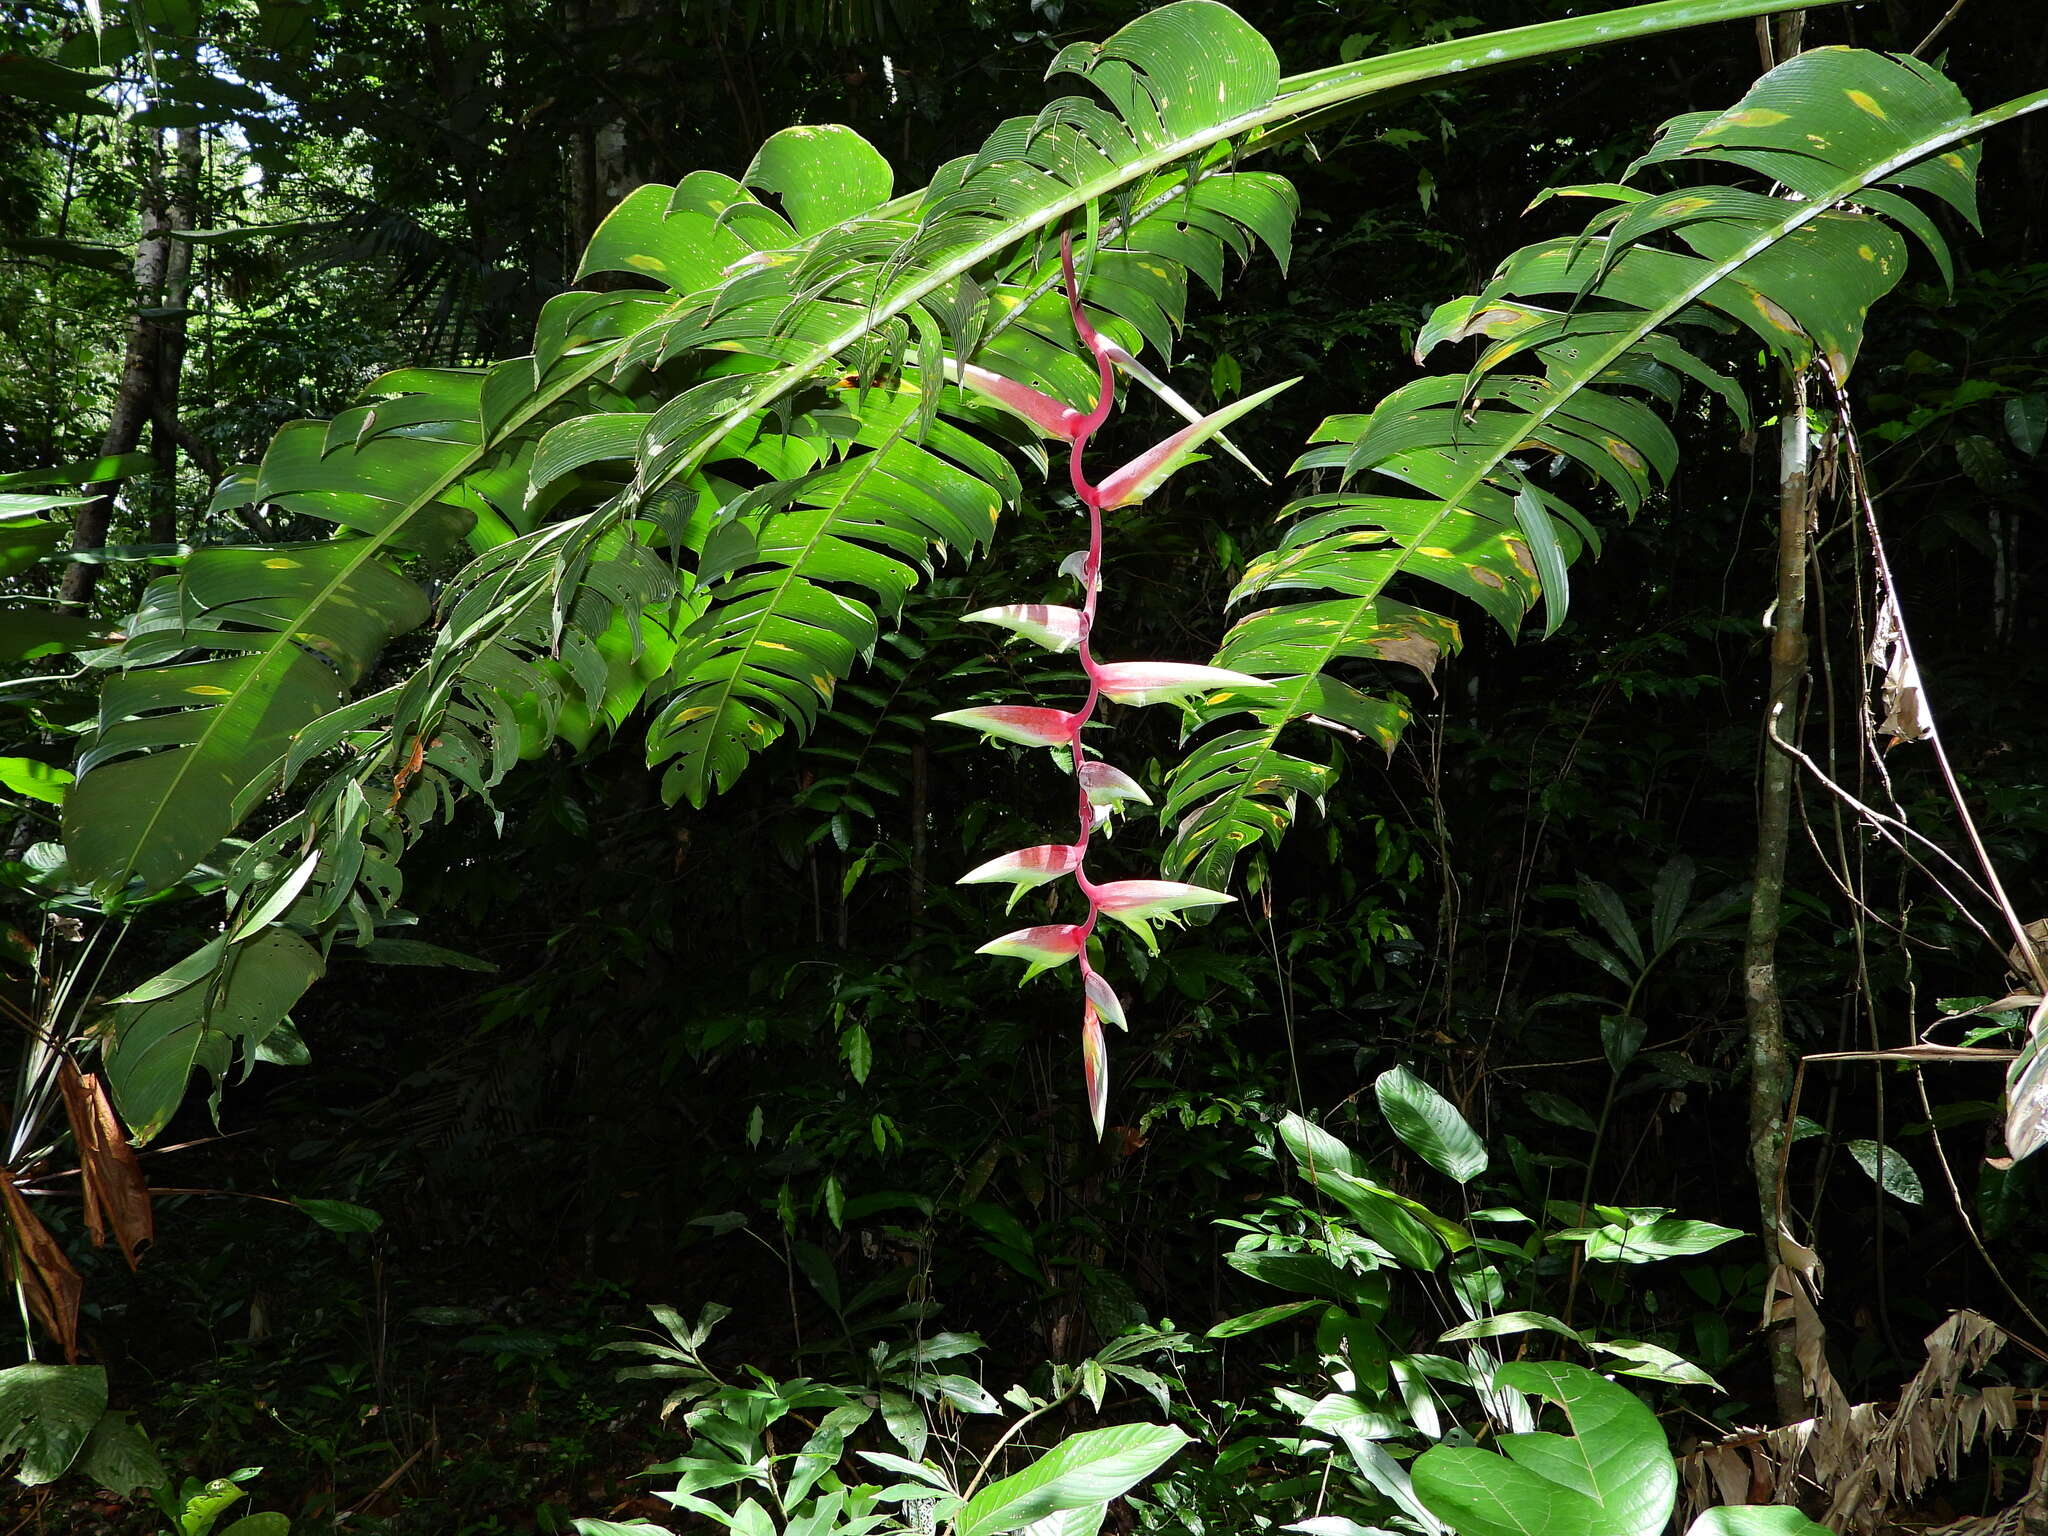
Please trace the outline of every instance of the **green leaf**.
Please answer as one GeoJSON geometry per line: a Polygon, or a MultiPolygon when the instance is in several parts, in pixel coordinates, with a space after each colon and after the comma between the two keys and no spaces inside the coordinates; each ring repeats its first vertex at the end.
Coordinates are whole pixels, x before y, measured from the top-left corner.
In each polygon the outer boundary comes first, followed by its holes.
{"type": "Polygon", "coordinates": [[[273,928],[246,942],[230,945],[220,938],[116,1002],[111,1028],[101,1043],[106,1074],[116,1104],[138,1142],[146,1142],[160,1132],[180,1104],[193,1067],[202,1065],[217,1081],[226,1073],[236,1047],[253,1054],[325,968],[318,951],[291,933],[273,928]]]}
{"type": "Polygon", "coordinates": [[[1532,1090],[1521,1095],[1523,1105],[1533,1113],[1554,1124],[1596,1135],[1599,1127],[1585,1110],[1573,1102],[1547,1090],[1532,1090]]]}
{"type": "Polygon", "coordinates": [[[1513,1363],[1497,1369],[1496,1386],[1539,1395],[1563,1407],[1574,1433],[1568,1436],[1543,1431],[1500,1436],[1501,1453],[1434,1445],[1417,1457],[1411,1469],[1417,1495],[1460,1536],[1656,1536],[1670,1516],[1676,1497],[1676,1470],[1661,1427],[1654,1415],[1631,1393],[1576,1365],[1513,1363]]]}
{"type": "Polygon", "coordinates": [[[1327,1171],[1356,1176],[1364,1174],[1364,1166],[1342,1141],[1298,1114],[1289,1111],[1278,1123],[1277,1129],[1283,1143],[1305,1173],[1312,1178],[1319,1172],[1327,1171]]]}
{"type": "MultiPolygon", "coordinates": [[[[1947,263],[1938,228],[1904,192],[1929,195],[1974,218],[1975,137],[1987,126],[2048,105],[2042,91],[1974,116],[1950,82],[1916,60],[1834,47],[1799,55],[1766,76],[1730,112],[1678,118],[1636,168],[1673,160],[1747,172],[1784,196],[1714,185],[1640,196],[1597,214],[1582,236],[1541,243],[1511,255],[1482,294],[1445,305],[1424,329],[1421,349],[1478,335],[1489,343],[1470,372],[1423,379],[1394,391],[1371,414],[1326,420],[1296,471],[1337,471],[1352,485],[1302,498],[1286,511],[1279,547],[1251,560],[1230,601],[1302,593],[1350,602],[1359,614],[1333,634],[1371,625],[1395,588],[1429,583],[1476,604],[1512,633],[1545,594],[1551,628],[1563,614],[1567,566],[1594,537],[1571,480],[1532,474],[1536,461],[1576,466],[1577,477],[1633,513],[1675,468],[1678,442],[1655,408],[1675,403],[1678,379],[1704,383],[1743,414],[1739,391],[1684,347],[1674,333],[1698,322],[1742,325],[1792,367],[1818,356],[1838,380],[1846,377],[1862,340],[1865,315],[1905,273],[1904,228],[1947,263]]],[[[1308,670],[1289,675],[1220,653],[1216,661],[1276,680],[1253,731],[1237,728],[1197,745],[1171,777],[1164,815],[1179,827],[1168,865],[1220,888],[1243,851],[1281,836],[1302,793],[1320,797],[1335,770],[1293,755],[1281,742],[1289,726],[1332,721],[1389,748],[1403,718],[1382,712],[1366,731],[1323,708],[1337,647],[1318,657],[1303,647],[1308,670]]],[[[1615,940],[1641,969],[1632,938],[1615,940]]]]}
{"type": "Polygon", "coordinates": [[[105,1412],[107,1393],[105,1370],[97,1366],[26,1364],[0,1371],[0,1459],[21,1454],[13,1476],[25,1486],[41,1486],[61,1476],[79,1455],[105,1412]]]}
{"type": "Polygon", "coordinates": [[[967,1502],[956,1517],[955,1536],[996,1536],[1053,1515],[1106,1503],[1120,1496],[1158,1469],[1190,1438],[1178,1428],[1160,1425],[1136,1424],[1076,1433],[1019,1473],[988,1485],[967,1502]]]}
{"type": "Polygon", "coordinates": [[[1585,1239],[1585,1256],[1592,1261],[1639,1263],[1706,1252],[1742,1235],[1740,1230],[1696,1220],[1662,1217],[1645,1224],[1628,1226],[1608,1225],[1591,1232],[1585,1239]]]}
{"type": "Polygon", "coordinates": [[[1924,1202],[1924,1189],[1918,1175],[1902,1153],[1872,1140],[1858,1139],[1843,1143],[1858,1165],[1881,1189],[1904,1203],[1918,1206],[1924,1202]]]}
{"type": "Polygon", "coordinates": [[[879,152],[855,131],[839,124],[788,127],[768,138],[741,179],[746,185],[776,195],[798,235],[811,235],[874,210],[892,195],[893,171],[879,152]]]}
{"type": "Polygon", "coordinates": [[[1022,1528],[1018,1536],[1097,1536],[1107,1516],[1109,1505],[1105,1502],[1062,1511],[1043,1517],[1022,1528]]]}
{"type": "Polygon", "coordinates": [[[1747,1505],[1743,1506],[1719,1506],[1702,1512],[1688,1529],[1687,1536],[1817,1536],[1829,1529],[1814,1522],[1796,1507],[1785,1505],[1747,1505]]]}
{"type": "Polygon", "coordinates": [[[1469,1321],[1448,1330],[1440,1336],[1439,1342],[1448,1342],[1505,1336],[1536,1330],[1547,1331],[1579,1343],[1585,1342],[1583,1334],[1555,1317],[1534,1311],[1512,1311],[1469,1321]]]}
{"type": "Polygon", "coordinates": [[[1635,1341],[1586,1341],[1592,1351],[1622,1363],[1612,1367],[1621,1374],[1681,1385],[1699,1385],[1722,1390],[1710,1375],[1674,1352],[1659,1345],[1635,1341]]]}
{"type": "Polygon", "coordinates": [[[206,549],[191,555],[181,575],[154,583],[117,654],[125,668],[103,691],[97,734],[79,761],[79,782],[66,803],[65,840],[75,869],[102,889],[119,890],[134,876],[152,891],[172,884],[211,852],[264,793],[296,730],[341,703],[390,638],[425,621],[428,606],[419,588],[380,560],[376,539],[344,539],[320,544],[206,549]],[[195,649],[228,652],[219,658],[162,664],[195,649]]]}
{"type": "Polygon", "coordinates": [[[139,1490],[154,1490],[168,1482],[168,1474],[143,1430],[121,1413],[105,1412],[87,1439],[74,1465],[90,1481],[124,1498],[139,1490]]]}
{"type": "Polygon", "coordinates": [[[2039,393],[2008,398],[2003,409],[2005,426],[2011,443],[2018,452],[2028,457],[2036,456],[2048,431],[2048,397],[2039,393]]]}
{"type": "Polygon", "coordinates": [[[1463,1185],[1486,1170],[1489,1159],[1483,1143],[1455,1107],[1405,1067],[1396,1067],[1375,1079],[1375,1095],[1391,1129],[1403,1143],[1439,1171],[1463,1185]]]}
{"type": "Polygon", "coordinates": [[[1237,1251],[1224,1255],[1227,1264],[1263,1283],[1293,1292],[1344,1302],[1376,1312],[1384,1309],[1389,1298],[1386,1278],[1379,1273],[1357,1274],[1317,1254],[1256,1251],[1237,1251]]]}
{"type": "Polygon", "coordinates": [[[383,1218],[379,1213],[366,1207],[337,1200],[294,1197],[292,1203],[327,1230],[345,1235],[375,1233],[383,1224],[383,1218]]]}
{"type": "Polygon", "coordinates": [[[225,1529],[219,1536],[290,1536],[290,1523],[288,1517],[278,1513],[260,1513],[243,1517],[225,1529]]]}
{"type": "Polygon", "coordinates": [[[0,785],[11,791],[51,804],[62,804],[73,777],[70,771],[27,757],[0,756],[0,785]]]}
{"type": "Polygon", "coordinates": [[[1205,1337],[1220,1339],[1234,1337],[1261,1329],[1320,1309],[1323,1305],[1321,1301],[1311,1300],[1274,1305],[1227,1319],[1207,1330],[1205,1337]]]}

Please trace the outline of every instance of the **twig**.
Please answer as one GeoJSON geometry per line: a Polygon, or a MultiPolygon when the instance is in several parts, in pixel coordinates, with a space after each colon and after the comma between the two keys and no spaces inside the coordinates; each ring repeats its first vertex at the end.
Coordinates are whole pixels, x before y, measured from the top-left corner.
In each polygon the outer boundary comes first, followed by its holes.
{"type": "Polygon", "coordinates": [[[1955,0],[1947,12],[1939,19],[1928,33],[1911,52],[1910,56],[1918,58],[1923,55],[1966,5],[1969,0],[1955,0]]]}

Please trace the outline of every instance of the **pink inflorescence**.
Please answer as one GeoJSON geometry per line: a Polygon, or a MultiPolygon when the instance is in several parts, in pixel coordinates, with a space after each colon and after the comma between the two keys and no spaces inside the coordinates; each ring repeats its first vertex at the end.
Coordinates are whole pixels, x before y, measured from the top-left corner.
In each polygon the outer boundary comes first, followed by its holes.
{"type": "Polygon", "coordinates": [[[1101,591],[1104,510],[1139,499],[1168,472],[1168,458],[1190,435],[1178,434],[1097,485],[1084,472],[1083,459],[1091,437],[1106,423],[1114,404],[1114,365],[1123,350],[1097,333],[1084,314],[1069,240],[1062,240],[1061,261],[1072,324],[1098,367],[1099,393],[1094,408],[1083,414],[1026,385],[969,365],[959,370],[959,381],[1069,445],[1069,480],[1088,517],[1088,542],[1075,571],[1083,593],[1080,609],[1014,604],[969,616],[1011,629],[1054,651],[1075,650],[1089,685],[1084,703],[1071,713],[1026,705],[960,710],[938,717],[1017,744],[1067,748],[1075,778],[1078,827],[1073,843],[1024,849],[987,862],[963,878],[963,883],[1010,883],[1016,894],[1063,877],[1071,879],[1088,904],[1082,921],[1026,927],[989,942],[981,951],[1026,960],[1026,979],[1073,959],[1083,982],[1082,1045],[1085,1084],[1097,1136],[1104,1130],[1108,1088],[1103,1021],[1127,1027],[1120,999],[1088,959],[1088,941],[1105,912],[1150,939],[1150,923],[1189,908],[1231,900],[1221,893],[1164,880],[1093,881],[1085,866],[1091,836],[1121,801],[1148,803],[1140,785],[1110,764],[1088,757],[1082,737],[1103,697],[1134,704],[1183,701],[1203,689],[1220,686],[1265,686],[1262,680],[1212,668],[1166,663],[1098,663],[1090,642],[1101,591]]]}

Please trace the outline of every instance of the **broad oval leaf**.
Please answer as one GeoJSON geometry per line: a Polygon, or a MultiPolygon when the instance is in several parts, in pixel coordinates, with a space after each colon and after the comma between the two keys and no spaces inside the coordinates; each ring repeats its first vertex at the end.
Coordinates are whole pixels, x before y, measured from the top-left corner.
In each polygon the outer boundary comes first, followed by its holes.
{"type": "Polygon", "coordinates": [[[1415,1491],[1431,1511],[1461,1536],[1656,1536],[1670,1516],[1678,1490],[1675,1466],[1659,1421],[1633,1394],[1578,1365],[1513,1363],[1497,1369],[1495,1385],[1541,1396],[1563,1407],[1574,1433],[1569,1436],[1543,1431],[1500,1436],[1503,1454],[1435,1445],[1416,1458],[1411,1470],[1415,1491]]]}
{"type": "Polygon", "coordinates": [[[998,1536],[1062,1512],[1105,1503],[1119,1497],[1164,1465],[1190,1438],[1178,1428],[1164,1425],[1135,1424],[1075,1433],[1023,1471],[987,1486],[969,1500],[956,1517],[955,1536],[998,1536]]]}
{"type": "Polygon", "coordinates": [[[1402,1142],[1438,1170],[1463,1185],[1485,1171],[1489,1160],[1483,1143],[1455,1107],[1405,1067],[1396,1067],[1375,1079],[1375,1095],[1391,1129],[1402,1142]]]}
{"type": "Polygon", "coordinates": [[[1919,1205],[1924,1201],[1924,1188],[1917,1173],[1901,1152],[1873,1140],[1855,1139],[1844,1144],[1860,1168],[1886,1193],[1906,1204],[1919,1205]]]}
{"type": "Polygon", "coordinates": [[[100,1366],[29,1364],[0,1371],[0,1459],[20,1453],[21,1459],[13,1469],[16,1480],[30,1487],[54,1481],[72,1465],[105,1411],[107,1396],[106,1374],[100,1366]]]}

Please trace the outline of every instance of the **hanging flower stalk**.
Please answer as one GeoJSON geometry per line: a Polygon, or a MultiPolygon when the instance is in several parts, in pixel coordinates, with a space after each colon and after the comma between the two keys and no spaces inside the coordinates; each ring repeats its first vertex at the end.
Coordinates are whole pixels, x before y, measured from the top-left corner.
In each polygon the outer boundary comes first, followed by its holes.
{"type": "Polygon", "coordinates": [[[1099,398],[1085,414],[1027,385],[969,364],[956,370],[958,381],[1069,445],[1069,479],[1088,519],[1088,544],[1061,566],[1081,587],[1080,607],[1022,604],[986,609],[966,617],[1009,629],[1055,653],[1076,651],[1088,688],[1076,710],[1007,705],[948,712],[937,717],[1010,742],[1065,751],[1075,781],[1078,825],[1073,842],[1025,848],[993,859],[962,877],[959,883],[1007,883],[1013,887],[1010,907],[1028,890],[1069,878],[1087,904],[1079,921],[1020,928],[991,941],[978,951],[1025,960],[1025,981],[1071,960],[1078,966],[1083,988],[1082,1051],[1085,1084],[1096,1134],[1102,1135],[1106,1117],[1107,1065],[1103,1021],[1129,1028],[1118,994],[1089,959],[1089,941],[1103,914],[1127,925],[1156,950],[1151,925],[1194,908],[1229,902],[1228,894],[1159,878],[1095,882],[1085,867],[1092,837],[1122,805],[1151,803],[1140,785],[1117,767],[1089,755],[1082,737],[1103,698],[1126,704],[1185,703],[1198,693],[1270,686],[1264,679],[1209,666],[1155,662],[1100,662],[1093,653],[1092,634],[1101,594],[1104,512],[1140,503],[1230,423],[1296,381],[1286,381],[1203,418],[1143,369],[1125,350],[1095,330],[1084,315],[1069,239],[1062,239],[1061,258],[1071,321],[1098,368],[1099,398]],[[1090,440],[1109,418],[1115,403],[1115,371],[1120,367],[1148,384],[1192,422],[1098,483],[1089,481],[1082,462],[1090,440]]]}

